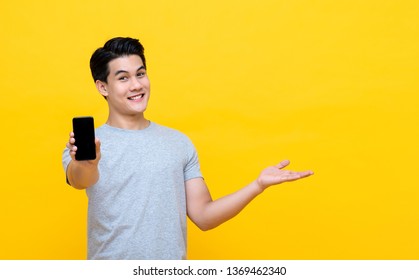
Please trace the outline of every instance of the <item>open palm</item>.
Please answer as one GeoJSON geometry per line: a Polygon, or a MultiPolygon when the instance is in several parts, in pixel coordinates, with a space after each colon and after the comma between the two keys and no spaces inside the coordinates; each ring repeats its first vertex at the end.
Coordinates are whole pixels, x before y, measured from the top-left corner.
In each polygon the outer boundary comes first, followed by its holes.
{"type": "Polygon", "coordinates": [[[268,167],[261,172],[257,180],[258,184],[264,189],[270,186],[278,184],[285,182],[293,181],[313,175],[313,171],[302,171],[300,172],[287,170],[283,170],[284,167],[288,166],[290,162],[287,160],[285,160],[274,166],[268,167]]]}

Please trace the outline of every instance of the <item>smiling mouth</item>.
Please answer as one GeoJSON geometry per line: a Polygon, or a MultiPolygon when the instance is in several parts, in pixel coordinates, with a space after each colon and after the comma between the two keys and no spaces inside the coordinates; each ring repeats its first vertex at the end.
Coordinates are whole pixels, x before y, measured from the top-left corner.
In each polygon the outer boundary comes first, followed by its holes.
{"type": "Polygon", "coordinates": [[[133,96],[127,98],[130,100],[134,100],[132,101],[138,100],[144,97],[145,94],[140,94],[138,95],[133,96]]]}

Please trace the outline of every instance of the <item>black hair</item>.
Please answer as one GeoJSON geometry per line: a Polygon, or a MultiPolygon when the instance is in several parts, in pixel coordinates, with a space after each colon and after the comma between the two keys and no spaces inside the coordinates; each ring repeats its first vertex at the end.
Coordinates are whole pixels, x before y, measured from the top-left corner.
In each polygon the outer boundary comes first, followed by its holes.
{"type": "Polygon", "coordinates": [[[141,58],[145,68],[146,68],[146,63],[144,53],[144,48],[138,39],[131,38],[127,37],[117,37],[111,39],[107,41],[103,47],[97,49],[92,55],[90,61],[90,67],[93,78],[95,82],[98,80],[105,82],[107,82],[107,78],[109,74],[109,62],[117,58],[130,55],[137,55],[141,58]]]}

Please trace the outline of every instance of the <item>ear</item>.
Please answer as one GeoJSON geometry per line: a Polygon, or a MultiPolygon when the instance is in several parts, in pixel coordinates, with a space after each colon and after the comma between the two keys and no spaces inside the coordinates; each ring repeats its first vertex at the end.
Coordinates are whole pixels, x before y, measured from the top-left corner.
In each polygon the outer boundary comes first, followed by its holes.
{"type": "Polygon", "coordinates": [[[96,80],[95,84],[97,89],[101,95],[104,95],[102,96],[106,97],[108,96],[107,85],[105,82],[98,80],[96,80]]]}

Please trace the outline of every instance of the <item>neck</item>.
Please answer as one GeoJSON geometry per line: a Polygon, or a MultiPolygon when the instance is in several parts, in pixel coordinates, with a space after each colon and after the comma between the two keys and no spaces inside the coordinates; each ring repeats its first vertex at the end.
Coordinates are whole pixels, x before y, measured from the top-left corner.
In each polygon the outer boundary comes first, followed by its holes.
{"type": "Polygon", "coordinates": [[[150,121],[146,119],[145,118],[143,114],[139,115],[133,116],[115,117],[108,116],[108,119],[106,123],[107,124],[113,127],[130,130],[139,130],[147,128],[150,124],[150,121]]]}

